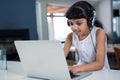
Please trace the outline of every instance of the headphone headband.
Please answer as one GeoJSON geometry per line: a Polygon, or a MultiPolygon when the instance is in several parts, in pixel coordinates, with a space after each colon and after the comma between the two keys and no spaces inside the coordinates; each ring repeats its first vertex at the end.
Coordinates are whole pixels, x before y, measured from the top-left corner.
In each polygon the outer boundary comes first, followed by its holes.
{"type": "Polygon", "coordinates": [[[85,1],[80,1],[84,4],[86,4],[90,12],[89,19],[88,23],[89,21],[89,26],[92,27],[94,26],[94,24],[96,17],[96,11],[94,7],[92,5],[85,1]]]}
{"type": "Polygon", "coordinates": [[[93,17],[92,22],[92,26],[94,26],[94,24],[96,17],[96,11],[93,11],[93,17]]]}

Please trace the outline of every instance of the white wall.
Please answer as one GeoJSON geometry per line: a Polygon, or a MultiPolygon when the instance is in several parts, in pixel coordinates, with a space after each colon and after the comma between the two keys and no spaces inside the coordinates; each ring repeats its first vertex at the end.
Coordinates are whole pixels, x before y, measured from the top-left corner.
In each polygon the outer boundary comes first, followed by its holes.
{"type": "Polygon", "coordinates": [[[38,38],[41,40],[48,40],[49,39],[48,28],[47,17],[46,12],[47,14],[46,8],[46,4],[47,3],[43,2],[36,1],[36,10],[37,24],[38,38]]]}
{"type": "Polygon", "coordinates": [[[98,19],[102,22],[104,28],[107,34],[110,35],[112,34],[112,7],[111,3],[112,5],[111,0],[105,0],[103,1],[102,1],[98,4],[94,5],[96,6],[96,10],[98,19]]]}

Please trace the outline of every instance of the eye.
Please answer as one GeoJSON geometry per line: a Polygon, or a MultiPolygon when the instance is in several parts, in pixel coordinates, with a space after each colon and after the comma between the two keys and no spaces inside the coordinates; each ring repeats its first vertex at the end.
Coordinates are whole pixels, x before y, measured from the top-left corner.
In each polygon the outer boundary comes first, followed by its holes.
{"type": "Polygon", "coordinates": [[[71,22],[68,23],[72,26],[74,24],[71,22]]]}
{"type": "Polygon", "coordinates": [[[83,23],[80,22],[75,23],[79,26],[83,23]]]}
{"type": "Polygon", "coordinates": [[[71,26],[74,24],[70,21],[68,21],[68,25],[71,26]]]}

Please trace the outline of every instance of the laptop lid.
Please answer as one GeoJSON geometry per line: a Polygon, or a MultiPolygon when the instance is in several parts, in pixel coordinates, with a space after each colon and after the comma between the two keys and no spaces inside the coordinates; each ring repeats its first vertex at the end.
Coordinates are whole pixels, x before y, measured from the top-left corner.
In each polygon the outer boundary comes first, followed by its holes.
{"type": "Polygon", "coordinates": [[[30,77],[34,77],[43,79],[58,80],[71,80],[69,73],[69,72],[66,61],[63,50],[63,46],[60,41],[44,40],[29,40],[25,41],[15,41],[15,45],[19,56],[24,70],[26,75],[30,77]]]}

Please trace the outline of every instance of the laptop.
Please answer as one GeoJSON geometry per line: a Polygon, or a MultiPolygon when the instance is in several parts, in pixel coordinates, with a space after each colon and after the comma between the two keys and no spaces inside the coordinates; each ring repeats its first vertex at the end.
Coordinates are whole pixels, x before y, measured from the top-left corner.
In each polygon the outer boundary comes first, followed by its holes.
{"type": "Polygon", "coordinates": [[[64,57],[63,46],[60,41],[48,40],[25,40],[21,41],[23,40],[19,41],[16,41],[14,42],[21,62],[26,76],[30,78],[42,79],[49,80],[78,80],[87,76],[91,74],[92,73],[80,73],[76,75],[75,76],[75,77],[70,75],[68,68],[68,67],[65,56],[64,57]],[[75,78],[72,78],[73,77],[75,78]]]}

